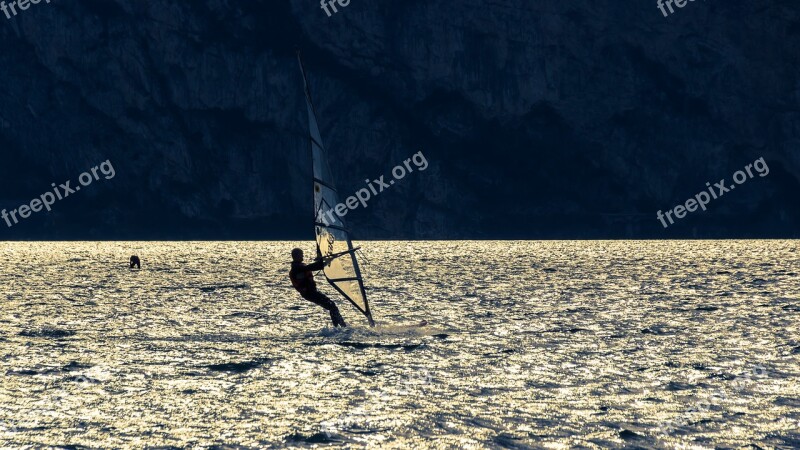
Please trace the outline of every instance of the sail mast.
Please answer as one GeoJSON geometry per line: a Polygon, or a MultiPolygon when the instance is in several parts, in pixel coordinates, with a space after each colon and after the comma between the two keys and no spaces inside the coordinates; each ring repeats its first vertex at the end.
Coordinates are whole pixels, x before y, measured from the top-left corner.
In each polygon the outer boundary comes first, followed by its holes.
{"type": "Polygon", "coordinates": [[[314,219],[315,231],[318,257],[329,257],[333,255],[341,255],[332,260],[323,270],[327,281],[368,319],[370,326],[374,324],[362,277],[349,232],[342,218],[337,215],[329,215],[328,219],[333,218],[333,221],[325,220],[323,215],[339,204],[337,191],[334,184],[328,161],[327,152],[323,146],[307,77],[298,50],[298,61],[303,77],[309,120],[309,137],[311,149],[314,219]]]}
{"type": "MultiPolygon", "coordinates": [[[[308,81],[301,58],[301,53],[299,49],[296,52],[304,84],[304,90],[306,97],[307,103],[310,107],[312,113],[316,117],[316,111],[313,102],[308,81]]],[[[314,173],[313,140],[309,134],[309,144],[311,171],[312,177],[313,179],[314,173]]],[[[316,224],[317,214],[315,205],[316,203],[316,195],[312,189],[312,202],[313,220],[316,224]]],[[[321,257],[321,253],[318,245],[316,246],[317,252],[317,258],[321,257]]]]}

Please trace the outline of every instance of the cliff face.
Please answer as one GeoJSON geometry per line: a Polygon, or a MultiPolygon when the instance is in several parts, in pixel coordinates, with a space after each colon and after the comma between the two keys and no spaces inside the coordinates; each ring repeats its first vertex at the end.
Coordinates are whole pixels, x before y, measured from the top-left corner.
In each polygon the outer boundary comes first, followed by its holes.
{"type": "Polygon", "coordinates": [[[360,238],[797,236],[800,223],[800,64],[800,7],[794,2],[693,2],[666,19],[653,4],[625,5],[610,1],[432,1],[372,2],[354,0],[329,18],[315,0],[277,2],[93,0],[36,5],[8,20],[0,14],[0,153],[0,207],[11,209],[109,159],[117,176],[98,182],[9,228],[1,221],[2,238],[311,238],[307,119],[294,47],[302,48],[322,129],[340,191],[348,196],[421,150],[431,166],[411,174],[346,218],[360,238]],[[760,157],[765,157],[771,173],[753,179],[665,231],[655,213],[675,206],[760,157]]]}

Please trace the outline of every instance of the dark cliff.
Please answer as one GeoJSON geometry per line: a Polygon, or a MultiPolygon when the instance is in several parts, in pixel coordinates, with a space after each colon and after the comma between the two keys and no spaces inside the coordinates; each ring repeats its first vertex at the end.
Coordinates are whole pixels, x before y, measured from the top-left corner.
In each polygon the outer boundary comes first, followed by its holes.
{"type": "Polygon", "coordinates": [[[13,209],[108,159],[114,166],[116,177],[96,183],[9,228],[0,221],[1,239],[311,239],[307,120],[294,48],[302,49],[339,190],[347,196],[421,150],[431,166],[412,174],[346,217],[359,238],[447,238],[798,237],[800,226],[800,51],[800,6],[795,2],[692,2],[666,19],[650,1],[635,5],[609,1],[429,1],[371,2],[356,0],[329,18],[316,1],[225,1],[56,0],[36,5],[9,19],[0,14],[0,208],[13,209]],[[666,230],[655,217],[658,210],[668,210],[762,156],[769,166],[769,176],[755,178],[666,230]]]}

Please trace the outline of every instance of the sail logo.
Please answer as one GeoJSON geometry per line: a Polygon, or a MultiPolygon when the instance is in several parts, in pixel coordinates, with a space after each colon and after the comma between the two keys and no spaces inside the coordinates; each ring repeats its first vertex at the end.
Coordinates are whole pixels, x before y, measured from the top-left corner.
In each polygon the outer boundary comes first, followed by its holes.
{"type": "Polygon", "coordinates": [[[337,4],[343,8],[349,5],[351,0],[321,0],[320,4],[322,9],[324,10],[328,17],[330,17],[334,14],[339,12],[336,6],[337,4]]]}
{"type": "Polygon", "coordinates": [[[347,198],[344,203],[340,203],[326,211],[320,211],[318,218],[326,227],[338,223],[334,214],[340,218],[345,216],[349,211],[357,209],[360,205],[366,208],[370,199],[389,188],[408,174],[413,172],[415,168],[421,172],[426,170],[429,164],[421,150],[409,158],[402,162],[404,163],[396,166],[391,171],[393,178],[387,182],[385,176],[381,176],[377,179],[372,180],[366,179],[367,188],[363,188],[357,191],[354,195],[347,198]]]}

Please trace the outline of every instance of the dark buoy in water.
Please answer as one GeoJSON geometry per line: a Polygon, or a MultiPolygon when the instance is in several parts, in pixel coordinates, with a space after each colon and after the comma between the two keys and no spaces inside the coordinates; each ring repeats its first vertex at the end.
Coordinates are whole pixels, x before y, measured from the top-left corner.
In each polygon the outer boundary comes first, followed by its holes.
{"type": "Polygon", "coordinates": [[[139,257],[133,254],[130,258],[130,267],[131,269],[135,267],[139,269],[141,269],[141,265],[139,257]]]}

